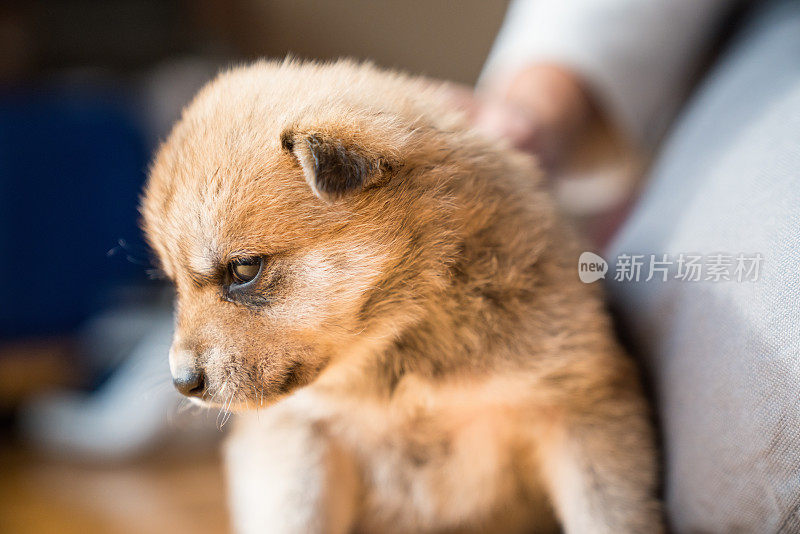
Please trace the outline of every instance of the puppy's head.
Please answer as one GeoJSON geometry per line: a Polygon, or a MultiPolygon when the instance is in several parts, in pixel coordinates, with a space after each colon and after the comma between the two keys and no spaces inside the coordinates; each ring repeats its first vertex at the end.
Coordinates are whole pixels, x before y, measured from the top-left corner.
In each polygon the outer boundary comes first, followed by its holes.
{"type": "Polygon", "coordinates": [[[164,273],[173,281],[177,291],[175,338],[169,356],[175,386],[187,396],[240,409],[261,405],[314,380],[330,363],[346,354],[380,344],[416,319],[425,293],[441,283],[449,212],[447,195],[437,191],[436,180],[420,179],[433,154],[442,152],[435,139],[436,125],[424,122],[424,84],[345,62],[327,66],[263,63],[223,74],[203,90],[188,107],[154,161],[142,203],[143,227],[164,273]]]}

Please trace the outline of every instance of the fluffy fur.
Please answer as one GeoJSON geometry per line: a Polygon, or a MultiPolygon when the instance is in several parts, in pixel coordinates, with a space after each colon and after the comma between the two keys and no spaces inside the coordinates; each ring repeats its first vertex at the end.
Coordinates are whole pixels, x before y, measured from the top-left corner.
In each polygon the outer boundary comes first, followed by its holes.
{"type": "Polygon", "coordinates": [[[598,288],[578,282],[576,240],[558,218],[532,159],[479,136],[447,104],[445,91],[429,82],[349,62],[325,64],[262,62],[223,73],[198,94],[156,156],[142,205],[144,229],[164,271],[177,287],[176,333],[170,359],[174,366],[191,365],[205,374],[204,402],[240,412],[226,447],[232,510],[238,532],[517,532],[563,530],[572,533],[659,533],[662,523],[655,493],[656,467],[653,434],[634,365],[614,339],[598,288]],[[262,272],[244,293],[234,295],[228,277],[230,263],[241,257],[265,259],[262,272]]]}

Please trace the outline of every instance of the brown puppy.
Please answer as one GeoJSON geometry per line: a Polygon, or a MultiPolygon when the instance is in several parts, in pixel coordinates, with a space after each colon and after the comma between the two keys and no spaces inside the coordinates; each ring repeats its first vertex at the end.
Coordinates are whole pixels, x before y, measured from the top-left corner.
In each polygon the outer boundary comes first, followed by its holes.
{"type": "Polygon", "coordinates": [[[473,133],[460,115],[448,110],[444,91],[426,82],[348,62],[323,65],[263,62],[222,74],[195,97],[154,162],[142,206],[145,230],[166,274],[177,285],[177,330],[169,361],[177,388],[201,402],[241,413],[226,448],[234,522],[239,532],[519,532],[556,530],[559,523],[569,533],[661,532],[660,511],[654,495],[656,465],[653,435],[634,366],[614,340],[598,289],[577,280],[577,242],[559,220],[530,159],[473,133]]]}

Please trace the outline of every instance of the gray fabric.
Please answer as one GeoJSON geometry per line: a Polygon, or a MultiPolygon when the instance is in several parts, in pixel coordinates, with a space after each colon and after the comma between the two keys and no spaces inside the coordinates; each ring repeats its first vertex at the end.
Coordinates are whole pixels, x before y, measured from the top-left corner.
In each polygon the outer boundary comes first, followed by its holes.
{"type": "Polygon", "coordinates": [[[633,335],[653,384],[664,435],[667,511],[675,532],[800,532],[800,301],[800,1],[770,2],[763,6],[703,84],[683,114],[652,171],[651,182],[638,207],[606,254],[612,266],[606,283],[626,331],[633,335]],[[712,253],[763,253],[760,277],[756,282],[613,281],[614,260],[619,254],[712,253]]]}

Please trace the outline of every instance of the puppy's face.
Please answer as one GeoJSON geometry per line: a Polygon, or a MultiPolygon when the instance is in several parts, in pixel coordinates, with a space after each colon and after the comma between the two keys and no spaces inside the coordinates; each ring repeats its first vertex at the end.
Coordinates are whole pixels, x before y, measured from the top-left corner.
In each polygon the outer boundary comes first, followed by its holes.
{"type": "Polygon", "coordinates": [[[263,65],[223,75],[197,96],[155,159],[142,203],[144,229],[162,269],[177,288],[176,333],[169,357],[174,383],[182,393],[199,400],[236,409],[259,406],[312,381],[332,361],[363,343],[379,330],[384,333],[413,319],[415,295],[410,291],[411,281],[423,288],[427,274],[419,247],[426,234],[437,231],[435,222],[422,214],[436,209],[424,203],[434,197],[398,176],[405,166],[402,155],[408,131],[387,115],[344,102],[354,73],[318,72],[319,68],[263,65]]]}

